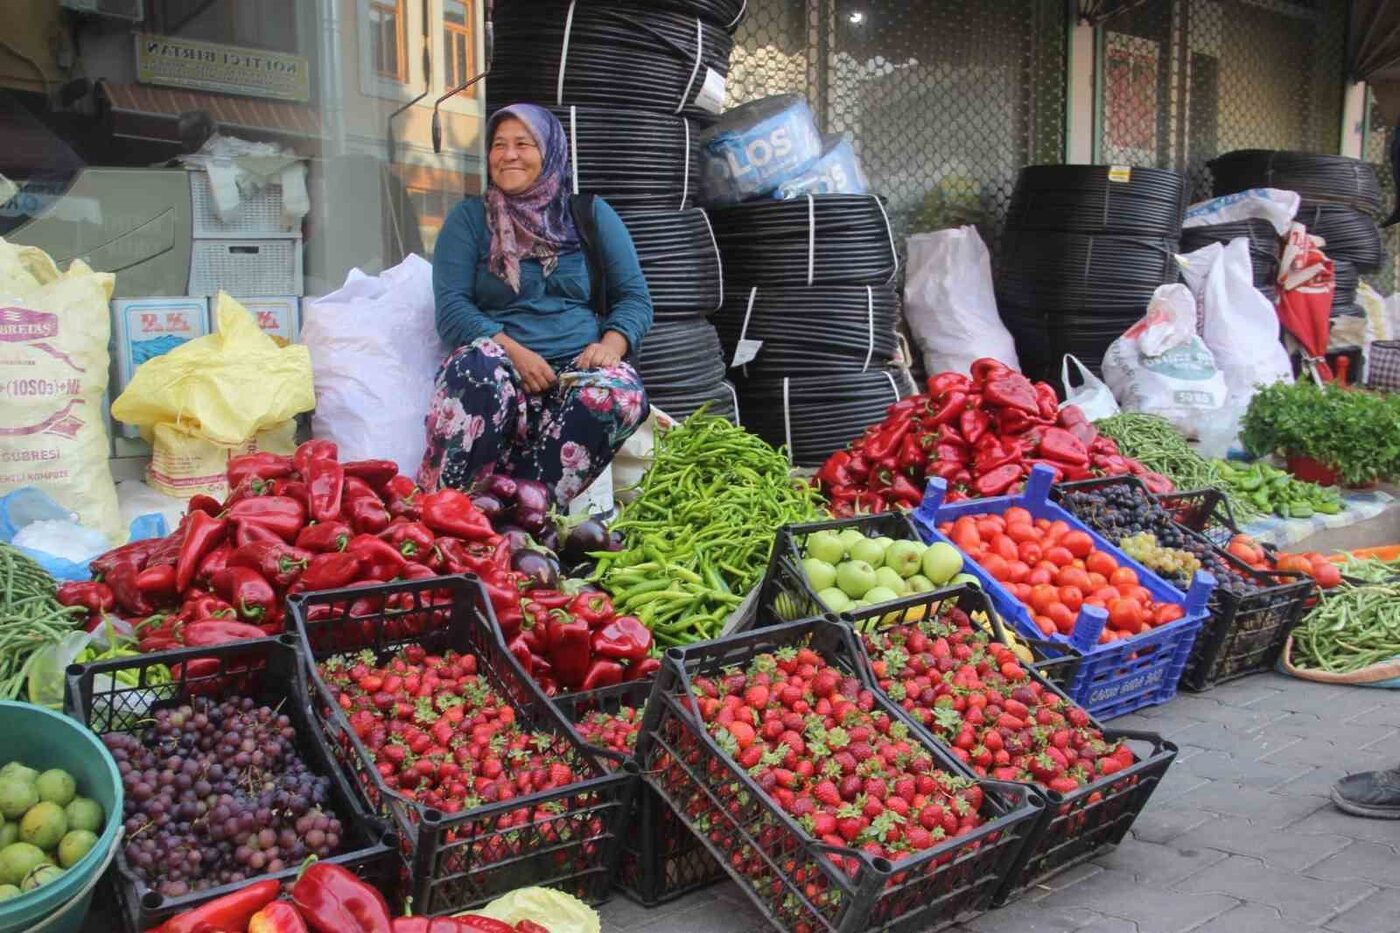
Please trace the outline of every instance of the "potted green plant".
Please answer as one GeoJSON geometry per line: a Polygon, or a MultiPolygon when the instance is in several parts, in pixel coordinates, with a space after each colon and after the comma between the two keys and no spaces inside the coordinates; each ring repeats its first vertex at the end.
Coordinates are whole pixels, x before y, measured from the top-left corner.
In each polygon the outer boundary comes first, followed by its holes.
{"type": "Polygon", "coordinates": [[[1344,389],[1332,384],[1319,385],[1306,378],[1292,384],[1277,383],[1257,390],[1242,420],[1241,443],[1254,456],[1278,454],[1286,458],[1291,472],[1303,479],[1328,485],[1364,486],[1400,476],[1400,396],[1357,389],[1344,389]]]}

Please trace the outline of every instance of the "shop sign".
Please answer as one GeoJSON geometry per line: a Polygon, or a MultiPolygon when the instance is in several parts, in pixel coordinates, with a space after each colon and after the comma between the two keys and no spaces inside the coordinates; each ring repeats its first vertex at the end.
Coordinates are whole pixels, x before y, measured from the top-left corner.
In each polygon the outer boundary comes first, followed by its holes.
{"type": "Polygon", "coordinates": [[[137,78],[142,83],[292,101],[307,101],[309,97],[309,70],[307,58],[298,56],[151,34],[137,34],[135,38],[137,78]]]}

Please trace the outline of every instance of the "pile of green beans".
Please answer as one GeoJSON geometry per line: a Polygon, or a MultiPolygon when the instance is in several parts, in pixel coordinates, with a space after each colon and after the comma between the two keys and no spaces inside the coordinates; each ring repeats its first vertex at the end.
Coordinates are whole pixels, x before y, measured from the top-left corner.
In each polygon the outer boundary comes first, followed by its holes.
{"type": "Polygon", "coordinates": [[[814,521],[822,516],[821,497],[809,484],[792,478],[786,454],[729,421],[700,412],[658,436],[652,465],[636,488],[637,497],[623,507],[612,529],[624,535],[625,550],[600,555],[593,579],[611,594],[616,611],[639,617],[653,632],[658,646],[669,647],[717,637],[725,620],[764,574],[777,528],[788,523],[814,521]]]}
{"type": "Polygon", "coordinates": [[[1376,557],[1360,558],[1350,554],[1346,561],[1339,568],[1344,576],[1367,582],[1378,583],[1390,581],[1400,578],[1400,563],[1386,561],[1376,557]]]}
{"type": "Polygon", "coordinates": [[[1300,668],[1335,673],[1350,673],[1400,657],[1400,583],[1371,583],[1355,586],[1345,582],[1323,595],[1293,632],[1294,664],[1300,668]]]}
{"type": "Polygon", "coordinates": [[[10,545],[0,542],[0,699],[11,700],[18,698],[25,687],[30,659],[39,651],[62,640],[87,613],[84,607],[64,607],[55,600],[56,583],[53,577],[34,561],[10,545]]]}
{"type": "Polygon", "coordinates": [[[1240,495],[1223,481],[1215,462],[1202,457],[1190,447],[1185,437],[1163,417],[1137,412],[1123,412],[1112,417],[1095,421],[1094,426],[1099,432],[1115,441],[1123,454],[1141,462],[1149,469],[1167,476],[1178,490],[1184,491],[1215,487],[1221,489],[1229,501],[1232,513],[1237,520],[1246,521],[1261,514],[1261,510],[1248,498],[1240,495]]]}

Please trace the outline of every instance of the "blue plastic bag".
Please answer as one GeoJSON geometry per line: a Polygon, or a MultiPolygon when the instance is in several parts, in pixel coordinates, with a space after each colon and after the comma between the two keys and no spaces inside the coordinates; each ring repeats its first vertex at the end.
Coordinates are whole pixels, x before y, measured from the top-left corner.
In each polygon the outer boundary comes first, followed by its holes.
{"type": "Polygon", "coordinates": [[[865,194],[869,192],[868,183],[849,138],[838,136],[828,139],[829,145],[821,157],[805,170],[784,180],[773,193],[774,199],[793,199],[807,195],[834,194],[865,194]]]}
{"type": "MultiPolygon", "coordinates": [[[[23,487],[0,497],[0,541],[10,544],[23,528],[35,521],[76,521],[76,514],[62,506],[36,487],[23,487]]],[[[92,578],[87,563],[77,563],[52,554],[16,545],[19,551],[32,559],[57,580],[82,581],[92,578]]],[[[136,517],[131,524],[131,540],[139,540],[155,537],[163,537],[168,533],[165,518],[157,512],[136,517]]]]}
{"type": "Polygon", "coordinates": [[[801,174],[822,157],[822,140],[808,103],[798,95],[790,94],[759,99],[726,112],[702,136],[699,142],[703,175],[703,192],[708,205],[727,205],[770,195],[788,180],[801,174]]]}

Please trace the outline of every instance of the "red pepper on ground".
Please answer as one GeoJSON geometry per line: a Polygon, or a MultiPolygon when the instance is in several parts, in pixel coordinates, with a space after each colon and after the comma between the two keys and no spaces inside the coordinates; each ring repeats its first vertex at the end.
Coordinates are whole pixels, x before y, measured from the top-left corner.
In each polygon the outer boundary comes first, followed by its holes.
{"type": "Polygon", "coordinates": [[[846,468],[852,456],[847,451],[839,450],[832,454],[823,464],[816,477],[819,482],[827,489],[841,488],[851,486],[852,478],[846,468]]]}
{"type": "Polygon", "coordinates": [[[245,567],[227,567],[213,578],[216,593],[233,607],[241,619],[263,623],[268,622],[279,615],[277,595],[272,585],[258,571],[245,567]]]}
{"type": "Polygon", "coordinates": [[[614,660],[638,662],[647,657],[653,645],[653,634],[640,620],[632,616],[618,616],[592,634],[591,649],[595,655],[614,660]]]}
{"type": "Polygon", "coordinates": [[[177,580],[175,568],[169,563],[147,567],[136,574],[136,586],[147,599],[158,602],[177,595],[177,580]]]}
{"type": "Polygon", "coordinates": [[[387,902],[379,891],[344,868],[331,862],[314,862],[305,869],[291,889],[292,900],[310,928],[318,933],[391,933],[392,923],[387,902]]]}
{"type": "Polygon", "coordinates": [[[270,879],[254,882],[229,894],[172,917],[158,928],[159,933],[210,933],[214,931],[225,931],[244,930],[253,916],[277,897],[280,891],[280,882],[270,879]]]}
{"type": "Polygon", "coordinates": [[[344,480],[342,498],[345,503],[360,498],[371,498],[381,502],[380,494],[362,479],[345,475],[344,480]]]}
{"type": "Polygon", "coordinates": [[[202,494],[196,494],[189,500],[186,513],[203,512],[216,517],[224,510],[224,504],[214,497],[202,494]]]}
{"type": "Polygon", "coordinates": [[[929,377],[926,383],[928,395],[933,398],[937,398],[946,392],[954,390],[966,392],[970,389],[972,384],[968,377],[960,373],[948,371],[936,374],[929,377]]]}
{"type": "Polygon", "coordinates": [[[1058,416],[1059,399],[1053,387],[1046,382],[1035,382],[1033,388],[1037,402],[1038,414],[1040,418],[1052,420],[1058,416]]]}
{"type": "Polygon", "coordinates": [[[599,592],[580,592],[571,599],[567,606],[567,611],[572,617],[584,620],[592,629],[600,628],[615,616],[615,610],[608,594],[599,592]]]}
{"type": "Polygon", "coordinates": [[[391,515],[379,500],[373,497],[364,497],[345,502],[342,507],[342,513],[354,529],[361,534],[375,535],[385,530],[390,525],[391,515]]]}
{"type": "Polygon", "coordinates": [[[407,563],[404,557],[395,547],[380,539],[368,534],[361,534],[352,539],[347,546],[347,553],[355,555],[362,559],[362,568],[365,575],[373,579],[386,582],[395,578],[407,563]]]}
{"type": "Polygon", "coordinates": [[[147,559],[165,539],[153,538],[133,542],[104,553],[90,562],[89,568],[95,577],[102,577],[118,565],[135,566],[138,570],[143,568],[147,559]]]}
{"type": "Polygon", "coordinates": [[[279,542],[256,542],[237,548],[227,561],[227,567],[246,567],[258,571],[267,580],[279,588],[289,587],[307,567],[312,556],[310,552],[279,542]]]}
{"type": "Polygon", "coordinates": [[[990,373],[985,380],[980,380],[985,401],[998,408],[1020,411],[1031,417],[1040,417],[1038,399],[1033,385],[1025,376],[1010,370],[1004,370],[999,372],[990,373]]]}
{"type": "Polygon", "coordinates": [[[209,647],[239,641],[266,637],[267,633],[260,627],[235,620],[219,619],[197,619],[185,625],[182,631],[182,641],[188,647],[209,647]]]}
{"type": "Polygon", "coordinates": [[[109,585],[99,581],[87,581],[83,582],[66,582],[59,585],[54,598],[63,606],[79,606],[87,609],[90,615],[100,616],[104,613],[112,610],[115,605],[115,597],[109,585]]]}
{"type": "Polygon", "coordinates": [[[420,489],[412,479],[403,475],[397,475],[386,483],[386,495],[392,498],[405,499],[413,497],[420,489]]]}
{"type": "Polygon", "coordinates": [[[293,541],[306,522],[306,510],[302,503],[292,497],[272,495],[243,500],[226,509],[226,516],[229,520],[241,523],[255,523],[271,531],[285,541],[293,541]]]}
{"type": "Polygon", "coordinates": [[[974,444],[990,429],[990,417],[979,408],[969,407],[963,411],[959,417],[959,432],[968,445],[974,444]]]}
{"type": "MultiPolygon", "coordinates": [[[[378,459],[353,461],[343,464],[346,478],[353,477],[362,480],[381,495],[387,492],[390,484],[398,475],[398,464],[391,460],[378,459]]],[[[411,492],[412,488],[412,481],[408,480],[411,492]]]]}
{"type": "Polygon", "coordinates": [[[332,441],[312,439],[302,443],[294,452],[291,458],[294,471],[305,477],[309,466],[314,460],[338,460],[338,446],[332,441]]]}
{"type": "Polygon", "coordinates": [[[314,555],[298,581],[306,591],[330,590],[343,588],[358,578],[361,570],[362,560],[358,554],[338,552],[331,552],[314,555]]]}
{"type": "Polygon", "coordinates": [[[936,407],[930,418],[926,419],[924,423],[925,427],[930,428],[946,424],[951,425],[958,424],[962,414],[967,408],[969,401],[968,393],[956,390],[952,390],[938,398],[936,407]]]}
{"type": "Polygon", "coordinates": [[[344,468],[333,459],[312,459],[301,474],[307,487],[309,517],[316,521],[329,521],[340,517],[345,481],[344,468]]]}
{"type": "Polygon", "coordinates": [[[174,570],[174,589],[182,593],[191,585],[204,558],[223,542],[228,530],[228,521],[203,511],[191,511],[189,515],[185,534],[174,570]]]}
{"type": "Polygon", "coordinates": [[[294,471],[291,457],[265,452],[255,452],[230,458],[227,464],[226,473],[229,486],[234,489],[243,484],[246,479],[253,478],[263,480],[276,479],[288,476],[294,471]]]}
{"type": "Polygon", "coordinates": [[[342,521],[328,521],[307,526],[298,533],[295,542],[295,547],[315,553],[320,553],[344,550],[355,533],[348,524],[342,521]]]}
{"type": "Polygon", "coordinates": [[[888,496],[891,500],[907,508],[917,507],[922,501],[923,493],[908,477],[902,474],[896,474],[893,478],[889,489],[888,496]]]}
{"type": "Polygon", "coordinates": [[[271,528],[251,520],[233,522],[233,544],[235,548],[242,547],[255,543],[285,543],[284,538],[271,528]]]}
{"type": "Polygon", "coordinates": [[[1008,366],[995,358],[986,357],[975,360],[970,366],[970,370],[972,381],[980,385],[986,381],[990,376],[1011,371],[1008,366]]]}
{"type": "Polygon", "coordinates": [[[495,536],[489,521],[474,505],[469,496],[457,490],[448,488],[418,497],[423,523],[440,535],[447,535],[468,540],[484,540],[495,536]]]}
{"type": "Polygon", "coordinates": [[[411,559],[419,559],[433,548],[435,537],[433,531],[421,522],[397,522],[392,524],[381,533],[381,537],[399,550],[404,557],[411,559]]]}

